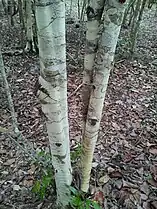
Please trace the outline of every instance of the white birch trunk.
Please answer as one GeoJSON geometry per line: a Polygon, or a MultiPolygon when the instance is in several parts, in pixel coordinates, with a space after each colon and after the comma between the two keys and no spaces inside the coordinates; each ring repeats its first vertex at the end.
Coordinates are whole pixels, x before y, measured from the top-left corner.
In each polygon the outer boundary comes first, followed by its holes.
{"type": "Polygon", "coordinates": [[[89,101],[93,78],[93,69],[94,61],[96,54],[98,46],[99,31],[101,22],[102,15],[104,7],[104,0],[100,0],[96,1],[95,0],[91,0],[87,6],[87,11],[86,9],[87,17],[87,23],[86,28],[87,26],[86,37],[86,49],[84,61],[84,67],[83,86],[83,91],[82,95],[83,99],[83,120],[84,124],[83,125],[83,129],[85,128],[85,124],[87,115],[89,101]]]}
{"type": "Polygon", "coordinates": [[[37,0],[36,3],[36,19],[38,30],[39,47],[39,51],[41,70],[41,75],[39,79],[41,86],[39,90],[39,96],[42,106],[43,113],[45,114],[47,129],[49,138],[52,157],[52,161],[55,172],[55,177],[57,192],[57,201],[59,205],[63,206],[63,207],[69,203],[70,192],[68,186],[70,186],[72,178],[72,174],[70,159],[69,132],[68,120],[67,97],[67,86],[66,63],[66,53],[65,49],[66,45],[65,40],[65,2],[62,0],[37,0]]]}
{"type": "Polygon", "coordinates": [[[33,40],[32,25],[32,4],[31,0],[27,0],[25,1],[26,7],[26,35],[27,41],[25,49],[26,52],[33,51],[33,40]]]}
{"type": "Polygon", "coordinates": [[[93,76],[93,87],[91,92],[87,118],[86,123],[85,131],[83,137],[83,150],[81,162],[82,168],[82,178],[81,191],[87,192],[89,185],[90,176],[92,164],[93,155],[98,135],[100,124],[103,106],[110,73],[111,68],[113,64],[113,61],[117,42],[126,5],[126,3],[122,4],[117,0],[111,0],[106,3],[104,11],[104,22],[102,34],[99,43],[94,65],[95,76],[93,76]]]}

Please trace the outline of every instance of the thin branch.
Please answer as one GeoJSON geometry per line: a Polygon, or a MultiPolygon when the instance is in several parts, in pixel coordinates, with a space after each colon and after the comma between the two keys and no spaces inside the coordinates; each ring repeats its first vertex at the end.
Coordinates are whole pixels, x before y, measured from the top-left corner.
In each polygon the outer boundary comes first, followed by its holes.
{"type": "Polygon", "coordinates": [[[18,128],[18,124],[15,111],[13,102],[10,91],[8,82],[7,80],[5,71],[4,66],[1,50],[1,47],[0,50],[0,71],[4,85],[4,86],[6,93],[9,107],[11,115],[13,127],[15,135],[14,137],[11,136],[13,134],[6,129],[1,127],[0,132],[2,132],[8,136],[18,147],[22,149],[22,151],[30,156],[33,160],[37,161],[37,160],[44,165],[45,165],[45,162],[40,160],[38,156],[36,155],[36,151],[30,146],[28,145],[28,141],[25,138],[21,133],[18,128]],[[13,138],[15,137],[17,137],[18,140],[19,138],[20,143],[13,138]],[[20,144],[21,142],[23,145],[22,147],[20,144]],[[28,146],[29,148],[27,148],[28,146]],[[27,144],[27,147],[26,146],[27,144]]]}
{"type": "Polygon", "coordinates": [[[34,157],[32,153],[29,153],[29,151],[19,144],[10,134],[6,134],[8,138],[12,140],[22,151],[28,155],[29,155],[29,156],[32,160],[36,161],[37,159],[38,158],[34,157]]]}
{"type": "Polygon", "coordinates": [[[17,124],[16,126],[17,122],[17,121],[15,113],[14,106],[11,95],[8,82],[7,81],[6,74],[5,72],[3,60],[1,50],[0,53],[0,67],[1,75],[3,80],[4,86],[6,92],[8,103],[10,110],[12,121],[15,133],[19,132],[18,131],[17,124]]]}
{"type": "Polygon", "coordinates": [[[82,83],[76,88],[77,89],[68,96],[71,97],[76,94],[77,91],[82,87],[83,83],[82,83]]]}
{"type": "Polygon", "coordinates": [[[70,53],[66,52],[69,57],[77,64],[78,64],[76,60],[74,59],[70,53]]]}

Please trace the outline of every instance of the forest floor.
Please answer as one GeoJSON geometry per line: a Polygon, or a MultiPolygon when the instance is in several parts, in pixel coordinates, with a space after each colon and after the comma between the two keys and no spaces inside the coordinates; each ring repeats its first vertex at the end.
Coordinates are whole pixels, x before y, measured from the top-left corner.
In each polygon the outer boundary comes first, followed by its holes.
{"type": "MultiPolygon", "coordinates": [[[[103,204],[105,209],[157,209],[157,26],[157,19],[152,11],[145,14],[140,28],[135,55],[132,61],[125,58],[125,42],[128,31],[127,29],[122,28],[121,34],[117,50],[115,66],[111,73],[105,101],[99,137],[95,152],[91,180],[91,185],[90,192],[96,196],[101,191],[104,195],[104,200],[103,204]]],[[[18,121],[19,128],[31,146],[35,148],[48,150],[49,145],[45,127],[44,119],[41,113],[41,108],[34,93],[35,83],[38,78],[39,72],[39,65],[37,56],[33,54],[16,54],[11,52],[17,50],[21,45],[21,32],[18,24],[11,28],[8,27],[7,19],[3,16],[0,21],[1,27],[1,33],[3,42],[2,48],[4,63],[18,121]]],[[[31,163],[28,157],[26,158],[13,142],[6,135],[0,134],[0,209],[44,209],[53,208],[52,197],[50,193],[45,201],[41,201],[31,193],[31,189],[37,175],[37,167],[31,163]]],[[[67,25],[67,53],[68,89],[69,114],[71,149],[73,150],[77,147],[81,139],[82,102],[81,99],[81,88],[75,91],[82,81],[83,62],[85,35],[82,27],[76,28],[74,23],[73,25],[67,25]],[[81,33],[78,38],[78,35],[81,29],[81,33]]],[[[11,128],[12,126],[10,111],[7,104],[6,94],[2,90],[0,100],[0,127],[11,128]]]]}

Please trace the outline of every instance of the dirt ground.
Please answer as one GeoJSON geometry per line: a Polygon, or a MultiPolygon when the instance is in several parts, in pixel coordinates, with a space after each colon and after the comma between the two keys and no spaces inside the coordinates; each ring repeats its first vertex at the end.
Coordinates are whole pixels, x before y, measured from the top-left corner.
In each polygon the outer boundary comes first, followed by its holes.
{"type": "MultiPolygon", "coordinates": [[[[127,29],[122,28],[121,34],[116,53],[117,58],[114,68],[111,73],[105,101],[99,137],[94,157],[90,190],[93,195],[99,191],[103,192],[104,196],[103,208],[108,209],[157,209],[157,17],[154,17],[154,13],[149,11],[145,15],[140,28],[135,55],[133,60],[126,59],[125,54],[125,44],[127,29]]],[[[0,21],[1,27],[3,57],[12,96],[20,130],[27,140],[29,144],[35,148],[42,149],[46,149],[49,145],[45,127],[44,118],[42,117],[41,108],[34,93],[35,84],[39,74],[39,68],[38,57],[34,54],[11,54],[10,51],[15,51],[21,47],[21,32],[18,24],[11,28],[8,27],[7,19],[3,16],[0,21]]],[[[2,133],[0,136],[0,209],[40,209],[53,208],[54,197],[50,193],[45,201],[41,201],[31,193],[31,189],[35,180],[35,168],[30,162],[29,158],[24,156],[14,143],[2,133]]],[[[67,59],[68,81],[68,93],[69,113],[70,131],[71,149],[75,149],[81,138],[81,126],[82,112],[81,87],[74,95],[73,93],[82,82],[83,61],[85,42],[85,38],[84,27],[76,28],[74,23],[73,25],[67,25],[67,59]],[[81,29],[81,33],[78,38],[78,35],[81,29]]],[[[11,127],[11,118],[4,89],[2,89],[0,97],[0,126],[8,128],[11,127]]]]}

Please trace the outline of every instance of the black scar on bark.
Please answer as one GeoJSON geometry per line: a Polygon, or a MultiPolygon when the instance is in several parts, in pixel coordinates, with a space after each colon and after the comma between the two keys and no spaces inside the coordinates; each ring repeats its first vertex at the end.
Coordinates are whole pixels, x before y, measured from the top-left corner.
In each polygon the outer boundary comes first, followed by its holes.
{"type": "Polygon", "coordinates": [[[59,147],[63,144],[60,143],[55,143],[56,146],[59,147]]]}

